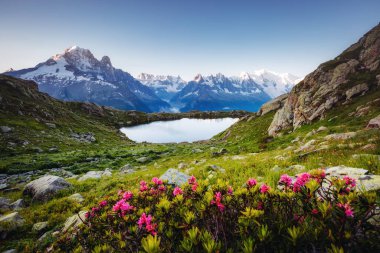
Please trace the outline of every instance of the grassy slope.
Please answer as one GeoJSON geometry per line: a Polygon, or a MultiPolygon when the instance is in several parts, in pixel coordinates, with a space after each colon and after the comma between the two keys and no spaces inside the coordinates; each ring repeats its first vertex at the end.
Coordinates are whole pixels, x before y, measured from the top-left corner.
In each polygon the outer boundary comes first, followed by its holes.
{"type": "Polygon", "coordinates": [[[75,173],[85,172],[91,169],[118,168],[126,163],[133,163],[136,156],[147,156],[155,160],[159,153],[171,151],[170,147],[159,145],[150,145],[147,149],[143,146],[136,146],[117,130],[120,126],[140,124],[160,120],[176,119],[185,117],[200,118],[237,117],[248,113],[239,111],[233,112],[193,112],[177,114],[163,113],[150,114],[134,111],[127,112],[99,106],[87,103],[71,102],[63,102],[52,98],[45,94],[38,92],[34,83],[14,78],[0,75],[0,92],[2,100],[0,107],[0,126],[7,126],[12,127],[13,131],[5,134],[0,134],[0,173],[18,173],[26,171],[59,167],[65,167],[75,173]],[[97,141],[93,143],[82,143],[70,137],[71,133],[87,133],[93,133],[97,141]],[[98,157],[99,162],[89,163],[85,160],[98,157]],[[45,123],[53,123],[57,126],[53,129],[45,123]],[[50,148],[57,148],[59,151],[49,152],[50,148]],[[36,152],[39,148],[43,152],[36,152]]]}
{"type": "MultiPolygon", "coordinates": [[[[369,169],[376,174],[380,173],[380,161],[372,157],[360,159],[352,159],[353,154],[363,153],[380,154],[380,135],[379,130],[363,130],[370,118],[380,114],[380,106],[372,105],[368,114],[357,118],[348,115],[360,105],[364,105],[373,100],[380,97],[380,90],[364,96],[356,98],[350,103],[329,112],[325,119],[302,127],[290,133],[284,132],[282,136],[272,139],[267,136],[267,129],[273,117],[273,112],[262,117],[242,120],[226,131],[216,136],[212,140],[193,144],[136,144],[126,141],[121,141],[119,137],[107,127],[95,125],[91,129],[101,141],[93,144],[84,144],[72,143],[63,137],[62,147],[60,153],[47,153],[37,154],[33,153],[19,154],[2,158],[1,165],[9,170],[25,168],[29,169],[53,163],[68,164],[68,170],[79,172],[91,169],[103,169],[107,167],[115,169],[114,176],[108,179],[79,182],[75,179],[68,180],[75,185],[72,189],[62,192],[53,200],[45,204],[35,203],[19,212],[26,220],[26,224],[23,228],[23,233],[14,233],[0,248],[1,250],[19,245],[28,245],[32,248],[35,241],[39,236],[31,232],[32,225],[36,222],[49,220],[49,230],[53,231],[60,228],[67,217],[80,210],[86,210],[96,203],[106,195],[113,194],[118,190],[133,187],[142,179],[148,180],[152,177],[161,175],[167,169],[173,167],[177,168],[180,163],[186,164],[183,170],[198,177],[214,182],[218,179],[229,181],[233,186],[242,185],[247,178],[252,177],[268,182],[274,187],[281,173],[296,174],[297,170],[287,168],[292,165],[297,164],[306,166],[306,170],[321,167],[341,164],[369,169]],[[346,141],[333,141],[328,143],[328,149],[306,155],[292,151],[302,144],[291,144],[292,140],[299,136],[303,144],[314,138],[318,144],[324,142],[323,137],[328,134],[349,131],[358,131],[357,137],[346,141]],[[128,175],[119,175],[116,170],[126,163],[134,164],[138,172],[128,175]],[[81,205],[72,202],[66,197],[77,192],[83,195],[85,202],[81,205]],[[306,138],[306,134],[322,125],[328,127],[328,131],[322,132],[306,138]],[[136,157],[149,156],[152,160],[146,164],[141,165],[136,162],[136,157]],[[217,165],[225,169],[226,173],[211,173],[210,165],[217,165]],[[359,149],[369,143],[376,145],[375,150],[365,151],[359,149]],[[213,153],[223,148],[227,149],[227,154],[214,157],[213,153]],[[98,157],[100,161],[88,163],[84,160],[89,157],[98,157]],[[270,169],[277,164],[281,169],[274,171],[270,169]],[[277,156],[283,156],[283,160],[276,159],[277,156]],[[294,149],[285,150],[290,146],[294,146],[294,149]],[[202,152],[193,152],[199,148],[202,152]]],[[[86,122],[81,122],[72,126],[75,122],[60,123],[56,129],[49,129],[43,124],[37,124],[32,121],[22,121],[15,119],[17,123],[35,127],[37,133],[42,130],[48,131],[53,136],[50,143],[45,146],[57,145],[54,138],[58,138],[67,126],[73,128],[78,127],[77,132],[87,130],[82,128],[86,122]]],[[[20,191],[1,195],[13,199],[24,198],[20,191]]],[[[38,141],[38,136],[33,137],[25,131],[25,138],[34,138],[38,141]]],[[[48,238],[45,243],[49,242],[48,238]]]]}

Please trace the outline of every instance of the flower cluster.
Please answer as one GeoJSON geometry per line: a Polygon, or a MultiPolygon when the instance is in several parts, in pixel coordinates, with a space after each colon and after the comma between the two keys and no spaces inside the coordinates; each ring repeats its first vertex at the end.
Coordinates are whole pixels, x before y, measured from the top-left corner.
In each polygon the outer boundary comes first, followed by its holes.
{"type": "Polygon", "coordinates": [[[120,199],[112,208],[112,210],[115,212],[121,212],[121,216],[125,216],[125,214],[131,211],[135,210],[135,207],[129,204],[125,199],[120,199]]]}
{"type": "Polygon", "coordinates": [[[311,180],[314,180],[317,184],[321,185],[323,180],[325,179],[326,175],[324,170],[318,169],[320,170],[315,170],[313,174],[307,173],[302,173],[297,176],[294,180],[289,175],[285,174],[281,175],[281,176],[278,182],[280,186],[281,185],[285,186],[285,190],[291,189],[294,192],[300,192],[303,187],[311,180]]]}
{"type": "Polygon", "coordinates": [[[162,185],[163,183],[164,182],[160,179],[156,177],[155,176],[152,180],[152,182],[156,185],[162,185]]]}
{"type": "Polygon", "coordinates": [[[262,193],[266,193],[271,189],[270,186],[266,185],[267,184],[262,184],[260,187],[260,192],[262,193]]]}
{"type": "Polygon", "coordinates": [[[349,203],[341,204],[343,203],[338,203],[337,206],[343,210],[346,216],[346,217],[350,217],[350,218],[354,217],[354,212],[352,208],[349,203]]]}
{"type": "Polygon", "coordinates": [[[214,196],[214,198],[211,202],[211,204],[215,204],[222,213],[225,209],[225,206],[221,203],[222,201],[222,196],[221,192],[216,192],[214,196]]]}
{"type": "Polygon", "coordinates": [[[99,214],[103,207],[104,209],[105,205],[106,207],[108,203],[106,200],[103,200],[99,202],[99,205],[91,208],[91,211],[85,213],[85,218],[87,219],[93,217],[94,217],[98,214],[99,214]]]}
{"type": "Polygon", "coordinates": [[[292,183],[292,179],[289,175],[285,174],[284,174],[282,175],[281,176],[279,182],[281,184],[285,185],[285,187],[290,187],[292,183]]]}
{"type": "Polygon", "coordinates": [[[130,191],[127,191],[122,194],[122,198],[127,201],[131,199],[132,199],[133,195],[134,194],[130,191]]]}
{"type": "Polygon", "coordinates": [[[348,193],[353,190],[356,186],[356,180],[348,176],[345,176],[343,179],[345,183],[346,187],[344,189],[345,192],[348,193]]]}
{"type": "Polygon", "coordinates": [[[295,192],[299,192],[301,188],[302,187],[310,180],[311,176],[309,173],[303,173],[299,175],[296,179],[293,185],[293,191],[295,192]]]}
{"type": "Polygon", "coordinates": [[[277,188],[265,183],[259,183],[253,178],[248,179],[244,188],[234,184],[235,189],[227,182],[219,180],[211,186],[208,180],[203,181],[191,176],[186,184],[179,186],[168,185],[157,177],[149,181],[141,181],[138,189],[127,191],[121,191],[115,196],[110,196],[101,201],[86,214],[85,225],[76,229],[77,240],[73,241],[62,238],[58,244],[61,250],[68,252],[85,250],[94,251],[100,247],[105,251],[156,252],[223,252],[233,250],[244,252],[278,252],[283,251],[290,252],[323,250],[339,244],[344,250],[355,252],[362,250],[362,245],[366,245],[371,252],[378,243],[377,239],[380,235],[380,225],[369,222],[380,213],[376,201],[378,197],[377,192],[363,193],[351,190],[356,186],[355,180],[349,177],[338,179],[326,178],[323,169],[312,172],[299,174],[295,179],[285,174],[280,176],[278,184],[286,187],[277,188]],[[348,187],[350,191],[342,193],[348,187]]]}
{"type": "Polygon", "coordinates": [[[250,188],[254,187],[257,183],[257,180],[256,180],[252,178],[250,178],[246,183],[247,187],[250,188]]]}
{"type": "Polygon", "coordinates": [[[144,212],[139,219],[137,223],[140,230],[141,229],[142,229],[145,224],[145,230],[146,228],[147,232],[153,234],[151,235],[155,235],[158,233],[155,230],[158,224],[152,223],[152,216],[150,215],[147,216],[144,212]]]}
{"type": "Polygon", "coordinates": [[[147,191],[148,190],[148,186],[146,182],[142,180],[140,183],[140,191],[143,192],[147,191]]]}
{"type": "Polygon", "coordinates": [[[175,196],[184,194],[183,193],[183,190],[179,187],[175,187],[173,191],[173,195],[175,196]]]}
{"type": "Polygon", "coordinates": [[[195,191],[197,190],[198,184],[196,178],[193,176],[191,176],[188,180],[188,184],[192,186],[191,187],[192,191],[196,192],[195,191]]]}

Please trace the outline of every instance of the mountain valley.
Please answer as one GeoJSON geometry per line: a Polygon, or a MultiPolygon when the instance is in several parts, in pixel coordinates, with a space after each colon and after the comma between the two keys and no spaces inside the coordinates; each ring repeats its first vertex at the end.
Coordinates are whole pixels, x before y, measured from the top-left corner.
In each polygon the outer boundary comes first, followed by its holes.
{"type": "Polygon", "coordinates": [[[107,56],[98,61],[89,50],[73,47],[32,68],[7,72],[0,77],[0,251],[12,250],[22,252],[308,252],[379,252],[380,226],[379,198],[380,188],[380,23],[335,58],[322,64],[302,80],[295,76],[263,70],[242,74],[238,77],[227,77],[222,74],[206,76],[200,74],[188,83],[178,76],[157,76],[144,73],[135,78],[122,70],[114,68],[107,56]],[[120,132],[121,127],[186,118],[209,119],[240,118],[235,124],[208,140],[174,143],[136,143],[120,132]]]}

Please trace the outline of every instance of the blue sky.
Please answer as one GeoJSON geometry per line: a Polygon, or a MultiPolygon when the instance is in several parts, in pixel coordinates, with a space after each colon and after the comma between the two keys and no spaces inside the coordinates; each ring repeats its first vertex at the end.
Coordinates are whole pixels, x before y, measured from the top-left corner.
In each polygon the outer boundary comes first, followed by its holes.
{"type": "Polygon", "coordinates": [[[334,57],[351,44],[355,42],[366,32],[380,22],[380,0],[374,0],[286,0],[249,1],[229,0],[130,0],[122,1],[36,0],[32,1],[12,0],[0,0],[0,28],[1,32],[0,47],[0,73],[11,67],[15,69],[30,67],[73,45],[90,49],[97,58],[109,55],[114,66],[136,75],[141,72],[180,75],[188,80],[193,78],[197,73],[208,74],[220,72],[227,75],[238,75],[243,71],[251,71],[264,68],[279,72],[287,72],[302,76],[312,71],[321,63],[334,57]]]}

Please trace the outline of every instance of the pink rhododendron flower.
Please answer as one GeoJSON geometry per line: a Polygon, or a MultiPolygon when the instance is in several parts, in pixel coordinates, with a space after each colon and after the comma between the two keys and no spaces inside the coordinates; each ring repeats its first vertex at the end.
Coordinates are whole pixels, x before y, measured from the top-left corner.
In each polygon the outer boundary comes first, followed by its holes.
{"type": "Polygon", "coordinates": [[[133,195],[133,193],[129,191],[125,191],[127,192],[124,192],[123,197],[123,199],[127,200],[127,201],[131,199],[132,199],[133,195]]]}
{"type": "Polygon", "coordinates": [[[349,203],[344,204],[340,203],[338,203],[337,206],[343,209],[345,213],[346,217],[352,217],[350,218],[354,217],[354,210],[353,212],[352,208],[349,203]]]}
{"type": "Polygon", "coordinates": [[[188,180],[188,184],[191,185],[192,190],[195,192],[197,190],[198,184],[195,177],[193,176],[191,176],[188,180]]]}
{"type": "Polygon", "coordinates": [[[354,217],[354,213],[352,209],[350,208],[349,208],[345,210],[345,215],[348,217],[354,217]]]}
{"type": "Polygon", "coordinates": [[[120,211],[121,210],[125,212],[127,212],[135,209],[135,207],[131,205],[127,202],[123,203],[122,203],[120,207],[120,211]]]}
{"type": "Polygon", "coordinates": [[[265,184],[264,184],[260,186],[260,192],[262,193],[266,193],[271,189],[270,186],[269,186],[265,184]]]}
{"type": "Polygon", "coordinates": [[[251,178],[246,182],[246,183],[249,188],[250,188],[256,185],[257,183],[257,181],[255,179],[251,178]]]}
{"type": "Polygon", "coordinates": [[[146,182],[145,181],[141,181],[140,184],[140,191],[143,192],[148,190],[148,187],[146,182]]]}
{"type": "Polygon", "coordinates": [[[222,197],[222,196],[221,192],[216,192],[214,196],[214,200],[211,201],[211,204],[215,204],[221,212],[223,212],[225,208],[225,206],[221,203],[222,197]]]}
{"type": "Polygon", "coordinates": [[[113,206],[112,210],[116,212],[119,211],[123,211],[124,216],[126,212],[130,211],[135,209],[135,207],[131,205],[127,202],[124,200],[126,199],[122,199],[120,200],[113,206]]]}
{"type": "Polygon", "coordinates": [[[188,183],[191,184],[196,184],[196,179],[193,175],[188,179],[188,183]]]}
{"type": "Polygon", "coordinates": [[[103,207],[107,205],[107,202],[108,201],[104,200],[100,202],[99,205],[101,207],[103,207]]]}
{"type": "Polygon", "coordinates": [[[320,212],[316,209],[312,209],[311,213],[315,215],[319,213],[320,212]]]}
{"type": "Polygon", "coordinates": [[[175,187],[173,191],[173,195],[175,196],[184,194],[183,193],[183,190],[181,188],[177,187],[175,187]]]}
{"type": "Polygon", "coordinates": [[[152,180],[152,182],[156,185],[162,185],[163,183],[164,182],[160,179],[156,177],[155,176],[152,180]]]}
{"type": "Polygon", "coordinates": [[[146,230],[153,235],[155,235],[158,233],[155,230],[157,226],[157,224],[152,224],[152,216],[150,215],[146,216],[146,215],[144,212],[139,219],[138,221],[138,225],[141,230],[144,225],[145,225],[146,230]]]}
{"type": "Polygon", "coordinates": [[[222,213],[224,211],[225,207],[222,203],[218,203],[216,204],[218,208],[222,213]]]}
{"type": "Polygon", "coordinates": [[[138,225],[141,230],[142,227],[146,222],[147,217],[145,213],[143,213],[139,219],[138,221],[138,225]]]}
{"type": "Polygon", "coordinates": [[[147,224],[146,226],[146,230],[150,233],[155,236],[156,234],[157,236],[157,232],[155,230],[157,226],[157,224],[147,224]]]}
{"type": "Polygon", "coordinates": [[[222,196],[221,192],[216,192],[215,196],[213,197],[215,197],[215,201],[218,202],[220,202],[222,198],[222,196]]]}
{"type": "Polygon", "coordinates": [[[166,190],[166,187],[163,185],[159,185],[158,190],[162,192],[166,190]]]}
{"type": "Polygon", "coordinates": [[[233,188],[230,186],[228,186],[227,193],[230,195],[234,194],[233,193],[233,188]]]}
{"type": "Polygon", "coordinates": [[[288,187],[290,186],[292,182],[292,178],[288,175],[286,174],[282,174],[284,175],[281,175],[279,182],[279,183],[283,184],[288,187]]]}
{"type": "Polygon", "coordinates": [[[296,179],[296,180],[293,185],[293,191],[296,192],[300,191],[300,188],[304,186],[309,180],[311,177],[312,176],[308,173],[303,173],[299,175],[296,179]]]}
{"type": "Polygon", "coordinates": [[[258,210],[262,210],[263,208],[263,202],[259,201],[261,202],[258,202],[257,210],[258,208],[258,210]]]}
{"type": "Polygon", "coordinates": [[[325,170],[323,168],[320,174],[321,179],[324,179],[326,176],[325,170]]]}
{"type": "Polygon", "coordinates": [[[356,185],[356,180],[348,176],[346,176],[342,179],[344,180],[346,185],[351,186],[349,187],[354,188],[356,185]]]}

